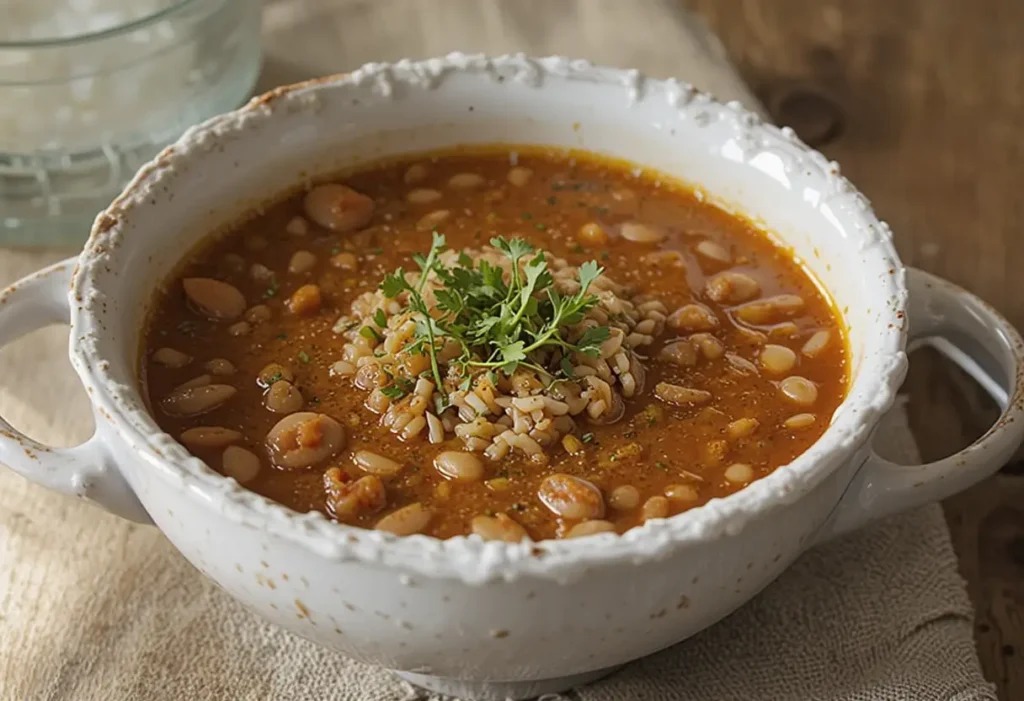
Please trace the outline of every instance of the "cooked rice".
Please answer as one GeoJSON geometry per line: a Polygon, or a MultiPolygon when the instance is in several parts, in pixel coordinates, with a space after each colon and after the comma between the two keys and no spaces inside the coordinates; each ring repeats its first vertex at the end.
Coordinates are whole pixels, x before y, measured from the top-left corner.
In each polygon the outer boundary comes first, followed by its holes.
{"type": "MultiPolygon", "coordinates": [[[[364,293],[352,303],[350,313],[340,317],[332,329],[346,339],[340,360],[332,366],[332,375],[350,378],[355,386],[367,392],[366,407],[382,416],[382,423],[403,440],[424,439],[436,444],[455,434],[467,448],[497,461],[515,450],[542,464],[548,461],[545,451],[577,428],[577,416],[601,424],[617,421],[625,411],[624,399],[642,393],[646,372],[638,350],[654,341],[664,330],[668,310],[662,302],[633,292],[602,274],[592,282],[589,290],[598,300],[579,323],[560,330],[566,341],[575,342],[589,328],[608,325],[610,332],[597,357],[575,352],[568,358],[574,370],[572,379],[558,378],[521,365],[510,377],[499,371],[476,370],[469,389],[458,388],[463,379],[454,369],[449,374],[447,362],[458,356],[458,347],[439,347],[437,354],[444,386],[439,388],[426,373],[431,365],[427,355],[402,350],[415,338],[415,312],[406,310],[404,295],[389,300],[381,290],[364,293]],[[382,391],[393,379],[405,380],[412,391],[394,402],[382,391]],[[434,409],[443,392],[449,406],[438,416],[434,409]],[[359,332],[364,326],[372,329],[378,337],[368,338],[359,332]],[[387,322],[382,328],[375,321],[379,310],[387,322]]],[[[580,291],[579,270],[559,257],[547,260],[557,290],[565,296],[580,291]]],[[[462,251],[477,265],[484,260],[503,269],[507,280],[511,275],[511,261],[497,249],[487,247],[462,251]]],[[[561,351],[546,347],[529,354],[528,361],[541,367],[557,368],[562,360],[561,351]]],[[[432,272],[421,294],[431,310],[440,282],[432,272]]],[[[443,265],[453,266],[460,253],[448,250],[439,256],[443,265]]],[[[411,285],[419,279],[419,272],[405,273],[411,285]]],[[[534,255],[526,255],[519,263],[524,266],[534,255]]]]}

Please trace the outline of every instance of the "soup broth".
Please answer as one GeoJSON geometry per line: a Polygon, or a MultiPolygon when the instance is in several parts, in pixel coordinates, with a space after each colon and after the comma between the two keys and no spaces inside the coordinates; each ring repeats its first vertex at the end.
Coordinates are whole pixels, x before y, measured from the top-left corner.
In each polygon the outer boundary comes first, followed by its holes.
{"type": "Polygon", "coordinates": [[[831,304],[797,260],[752,223],[705,201],[700,194],[665,176],[585,153],[529,148],[441,152],[371,165],[284,199],[192,253],[157,296],[145,336],[141,376],[157,423],[212,468],[297,511],[318,510],[349,525],[443,538],[470,534],[509,541],[620,533],[653,518],[665,518],[732,493],[794,459],[820,437],[846,392],[848,362],[843,327],[831,304]]]}

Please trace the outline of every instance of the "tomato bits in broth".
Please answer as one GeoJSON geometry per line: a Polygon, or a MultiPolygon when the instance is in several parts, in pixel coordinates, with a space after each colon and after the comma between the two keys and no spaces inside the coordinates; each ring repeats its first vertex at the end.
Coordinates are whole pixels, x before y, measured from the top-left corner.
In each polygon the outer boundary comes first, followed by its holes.
{"type": "Polygon", "coordinates": [[[522,147],[442,152],[371,165],[285,198],[192,253],[157,296],[145,335],[141,372],[156,422],[212,468],[297,511],[318,510],[343,523],[400,534],[470,535],[509,542],[615,533],[725,497],[797,457],[822,435],[847,388],[847,349],[841,319],[794,257],[748,221],[722,210],[672,179],[585,153],[522,147]]]}

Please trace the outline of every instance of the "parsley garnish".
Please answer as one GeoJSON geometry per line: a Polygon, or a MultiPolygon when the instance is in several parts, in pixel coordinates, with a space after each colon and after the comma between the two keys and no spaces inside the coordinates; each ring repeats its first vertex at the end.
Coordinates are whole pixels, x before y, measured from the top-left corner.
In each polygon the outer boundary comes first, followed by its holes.
{"type": "Polygon", "coordinates": [[[388,398],[393,401],[399,400],[411,392],[415,386],[413,382],[405,378],[396,378],[392,377],[392,383],[380,390],[388,398]]]}
{"type": "Polygon", "coordinates": [[[383,328],[387,327],[387,318],[385,314],[382,309],[377,309],[373,317],[374,321],[378,327],[383,328]]]}
{"type": "Polygon", "coordinates": [[[297,356],[300,361],[306,364],[310,363],[311,359],[308,353],[303,350],[298,353],[297,356]]]}
{"type": "Polygon", "coordinates": [[[368,340],[373,341],[378,343],[383,340],[380,336],[376,330],[369,326],[364,326],[360,328],[359,333],[360,335],[368,340]]]}
{"type": "Polygon", "coordinates": [[[402,267],[385,277],[380,287],[386,297],[394,299],[404,295],[406,308],[414,313],[415,327],[414,340],[405,348],[408,352],[425,354],[429,357],[432,378],[438,388],[443,387],[441,370],[437,355],[439,348],[450,340],[458,344],[460,354],[448,362],[448,377],[458,377],[461,386],[470,387],[476,370],[499,371],[509,376],[522,366],[531,368],[552,379],[572,378],[571,352],[598,357],[600,344],[610,336],[607,326],[589,327],[574,343],[563,336],[566,327],[578,325],[599,299],[588,291],[592,283],[604,271],[595,261],[589,261],[578,267],[579,292],[565,296],[556,289],[544,254],[522,239],[492,238],[490,244],[508,259],[510,273],[506,281],[503,269],[485,260],[476,263],[463,252],[450,268],[440,262],[440,255],[446,244],[444,236],[434,231],[431,248],[426,256],[419,254],[412,258],[421,271],[415,283],[411,283],[402,267]],[[541,367],[532,354],[541,349],[555,353],[554,367],[541,367]],[[424,297],[424,289],[429,277],[434,284],[433,295],[437,307],[431,310],[424,297]]]}

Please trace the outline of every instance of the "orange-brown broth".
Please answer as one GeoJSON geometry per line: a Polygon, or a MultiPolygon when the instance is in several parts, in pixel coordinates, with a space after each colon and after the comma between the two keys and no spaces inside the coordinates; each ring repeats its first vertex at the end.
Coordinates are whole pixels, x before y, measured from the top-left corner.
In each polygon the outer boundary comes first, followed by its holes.
{"type": "MultiPolygon", "coordinates": [[[[792,256],[746,220],[704,202],[699,195],[656,173],[635,173],[629,165],[575,152],[520,149],[517,163],[534,171],[526,187],[508,184],[509,152],[455,152],[415,160],[429,164],[430,177],[415,187],[436,187],[444,198],[428,205],[408,205],[403,174],[410,161],[372,166],[344,177],[345,184],[374,198],[378,207],[369,229],[341,236],[312,225],[304,237],[285,233],[288,221],[303,213],[301,194],[278,203],[192,254],[157,298],[143,347],[143,382],[159,426],[175,437],[191,426],[221,425],[244,433],[243,445],[262,457],[262,470],[247,487],[298,511],[325,510],[324,469],[336,465],[355,478],[361,474],[350,458],[355,450],[370,449],[404,463],[403,473],[387,482],[388,508],[357,523],[370,528],[380,515],[417,501],[437,510],[426,532],[442,538],[468,533],[472,517],[504,511],[525,526],[533,539],[555,537],[566,529],[535,496],[541,478],[558,471],[586,478],[608,493],[618,485],[633,484],[645,499],[676,483],[696,487],[699,501],[672,504],[673,514],[743,488],[723,478],[727,466],[747,462],[759,478],[797,457],[820,436],[845,393],[847,381],[846,344],[839,319],[826,298],[792,256]],[[733,352],[757,364],[758,342],[721,306],[709,301],[702,290],[708,276],[725,268],[697,256],[693,247],[704,238],[725,245],[738,263],[729,267],[755,277],[765,296],[782,293],[799,294],[807,303],[801,315],[788,319],[800,329],[796,336],[770,339],[798,351],[796,373],[816,382],[820,393],[812,409],[796,407],[779,393],[778,378],[731,373],[724,358],[683,370],[656,358],[658,349],[678,335],[668,329],[647,351],[649,372],[642,396],[628,401],[626,417],[611,426],[583,425],[579,434],[593,434],[583,453],[574,457],[555,445],[550,465],[540,467],[516,455],[487,465],[487,478],[508,477],[507,489],[495,491],[486,483],[450,483],[447,499],[437,493],[443,478],[431,465],[439,451],[463,448],[458,438],[433,446],[421,438],[405,444],[392,435],[363,404],[365,393],[327,372],[345,341],[330,328],[357,295],[376,288],[384,274],[402,265],[409,269],[411,253],[428,250],[431,234],[414,226],[425,213],[447,208],[453,215],[439,227],[451,248],[478,247],[494,236],[520,236],[575,265],[596,258],[611,278],[661,298],[670,310],[695,299],[713,308],[721,323],[715,335],[733,352]],[[262,443],[268,431],[282,416],[266,411],[255,375],[271,360],[290,367],[309,410],[326,413],[341,422],[348,432],[347,448],[329,462],[306,471],[284,471],[271,467],[262,443]],[[229,281],[245,294],[248,304],[268,304],[274,317],[240,338],[228,335],[225,323],[208,320],[188,308],[179,280],[193,275],[229,281]],[[174,418],[161,413],[158,401],[178,385],[204,372],[202,364],[215,357],[231,360],[238,372],[223,380],[239,390],[226,405],[198,418],[174,418]],[[575,236],[582,225],[595,221],[609,227],[630,220],[665,226],[671,234],[662,245],[639,244],[618,238],[599,248],[582,248],[575,236]],[[705,407],[677,408],[654,399],[653,387],[663,379],[710,391],[715,398],[705,407]],[[313,318],[291,315],[285,303],[294,289],[311,282],[321,285],[325,307],[313,318]],[[153,350],[172,346],[196,358],[188,367],[171,370],[149,362],[153,350]],[[447,178],[463,171],[485,175],[487,186],[466,192],[444,188],[447,178]],[[833,342],[813,360],[799,355],[802,344],[818,329],[830,329],[833,342]],[[750,438],[728,440],[725,429],[730,420],[754,417],[760,426],[750,438]],[[288,273],[288,261],[297,250],[308,250],[318,257],[313,271],[299,275],[288,273]],[[657,249],[680,251],[683,267],[650,264],[641,257],[657,249]],[[331,267],[328,259],[342,250],[356,253],[360,268],[354,273],[331,267]],[[276,272],[277,287],[253,281],[247,269],[258,262],[276,272]],[[785,418],[810,410],[817,418],[810,428],[786,429],[785,418]],[[634,442],[643,446],[641,458],[609,459],[616,449],[634,442]],[[650,419],[650,405],[660,408],[661,420],[650,419]]],[[[640,508],[607,512],[619,532],[641,523],[640,508]]],[[[220,451],[195,451],[212,468],[220,470],[220,451]]],[[[771,327],[752,330],[771,335],[771,327]]]]}

